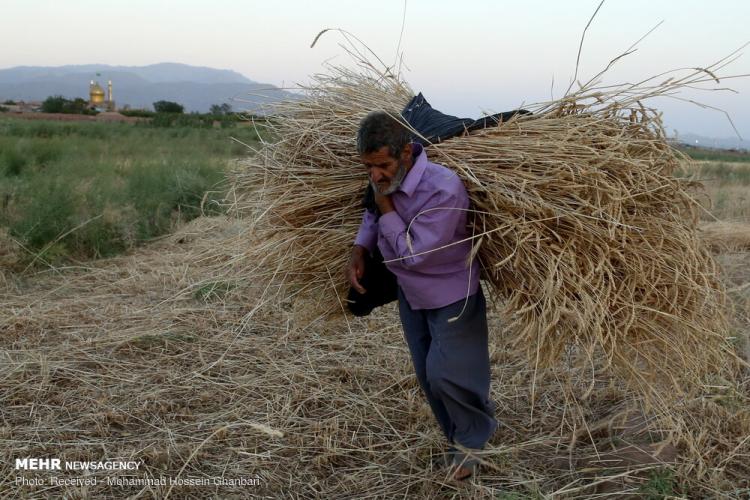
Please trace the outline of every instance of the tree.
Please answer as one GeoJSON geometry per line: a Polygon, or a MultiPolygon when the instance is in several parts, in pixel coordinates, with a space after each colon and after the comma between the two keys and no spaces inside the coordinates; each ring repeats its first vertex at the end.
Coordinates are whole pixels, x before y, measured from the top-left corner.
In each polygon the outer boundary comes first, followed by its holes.
{"type": "Polygon", "coordinates": [[[46,98],[41,107],[42,112],[49,113],[80,114],[92,115],[97,113],[96,111],[90,109],[87,101],[81,98],[76,98],[72,100],[66,98],[60,95],[57,95],[46,98]]]}
{"type": "Polygon", "coordinates": [[[63,113],[78,114],[88,114],[88,102],[80,97],[67,102],[63,109],[63,113]]]}
{"type": "Polygon", "coordinates": [[[43,101],[41,108],[42,112],[49,113],[62,113],[65,106],[67,99],[60,95],[56,95],[54,96],[50,96],[43,101]]]}
{"type": "Polygon", "coordinates": [[[161,100],[153,103],[154,110],[158,113],[184,113],[184,107],[178,103],[170,101],[161,100]]]}
{"type": "Polygon", "coordinates": [[[210,115],[227,115],[232,112],[231,105],[226,103],[220,105],[214,104],[210,106],[210,115]]]}

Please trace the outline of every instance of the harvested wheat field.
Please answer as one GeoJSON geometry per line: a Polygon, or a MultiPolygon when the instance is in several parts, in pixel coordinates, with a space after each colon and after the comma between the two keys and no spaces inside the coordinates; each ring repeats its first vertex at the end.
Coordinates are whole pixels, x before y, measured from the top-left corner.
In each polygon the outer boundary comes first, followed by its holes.
{"type": "Polygon", "coordinates": [[[233,174],[232,217],[198,218],[177,232],[127,256],[25,276],[3,273],[0,300],[3,459],[7,464],[24,457],[52,457],[67,461],[135,461],[137,471],[19,471],[0,479],[0,495],[21,497],[240,498],[244,497],[593,498],[614,495],[640,497],[743,497],[750,489],[750,373],[747,369],[750,303],[747,249],[707,244],[708,231],[699,229],[698,185],[672,175],[685,159],[666,145],[658,115],[640,100],[712,78],[709,68],[657,86],[603,91],[587,85],[562,100],[535,106],[533,116],[428,147],[428,154],[460,173],[474,202],[475,246],[495,308],[490,315],[491,392],[500,426],[483,455],[483,474],[462,484],[453,483],[431,460],[443,450],[442,438],[419,388],[393,303],[362,319],[343,315],[341,270],[361,215],[359,200],[365,183],[352,149],[357,121],[371,108],[399,109],[412,93],[405,83],[368,65],[355,71],[340,69],[319,76],[306,99],[284,103],[275,110],[276,141],[266,143],[233,174]],[[88,479],[90,484],[49,485],[50,477],[88,479]]]}
{"type": "MultiPolygon", "coordinates": [[[[747,380],[736,385],[717,380],[711,391],[684,404],[666,419],[640,412],[636,397],[609,379],[590,385],[590,377],[574,368],[557,370],[545,383],[538,383],[533,406],[530,394],[533,371],[500,334],[492,338],[493,392],[502,424],[486,457],[488,472],[475,484],[456,487],[431,468],[429,454],[439,452],[440,437],[414,378],[392,307],[367,320],[331,321],[310,317],[301,324],[291,303],[256,311],[250,322],[242,322],[263,291],[248,285],[247,277],[237,275],[237,283],[213,281],[217,268],[242,250],[236,247],[244,225],[221,218],[198,219],[177,233],[133,255],[96,263],[91,268],[50,271],[21,282],[6,276],[2,292],[3,392],[3,453],[6,464],[16,457],[58,457],[64,460],[142,460],[138,477],[195,478],[257,478],[258,486],[141,486],[107,485],[106,478],[122,478],[117,471],[99,471],[97,486],[49,488],[48,495],[78,498],[106,496],[147,498],[242,497],[248,495],[330,496],[452,495],[459,492],[488,497],[507,491],[546,496],[557,492],[579,497],[601,491],[641,491],[655,472],[664,475],[662,460],[675,469],[675,486],[695,493],[738,492],[747,485],[747,380]]],[[[40,496],[39,488],[18,485],[7,475],[0,487],[3,496],[40,496]]],[[[737,266],[729,279],[749,280],[745,266],[737,266]]],[[[739,286],[736,293],[747,302],[748,287],[739,286]]],[[[492,328],[503,328],[494,316],[492,328]]]]}
{"type": "MultiPolygon", "coordinates": [[[[216,270],[238,254],[244,224],[223,218],[201,218],[164,240],[128,256],[99,262],[87,268],[50,271],[21,280],[6,276],[0,299],[4,313],[2,323],[3,462],[10,463],[17,457],[58,457],[64,460],[135,460],[143,463],[135,477],[257,479],[257,486],[107,485],[107,479],[123,479],[122,471],[93,471],[97,486],[38,487],[16,485],[14,475],[6,475],[0,486],[2,497],[227,498],[295,496],[300,497],[465,496],[518,498],[555,496],[586,497],[612,492],[643,494],[665,486],[692,496],[741,496],[748,486],[749,381],[748,375],[737,381],[717,380],[698,397],[686,400],[668,416],[641,412],[638,397],[611,379],[594,382],[578,368],[562,366],[537,386],[533,405],[531,395],[532,368],[502,335],[492,335],[493,393],[501,426],[487,451],[485,473],[474,483],[457,486],[431,467],[430,455],[441,451],[441,437],[416,382],[394,309],[389,306],[370,319],[330,320],[301,315],[292,302],[259,310],[248,318],[262,292],[246,276],[236,275],[237,282],[215,281],[216,270]]],[[[723,276],[737,305],[737,344],[747,349],[750,253],[726,255],[730,274],[723,276]]],[[[496,313],[490,319],[493,332],[503,328],[496,313]]],[[[28,471],[25,476],[49,477],[51,473],[28,471]]]]}

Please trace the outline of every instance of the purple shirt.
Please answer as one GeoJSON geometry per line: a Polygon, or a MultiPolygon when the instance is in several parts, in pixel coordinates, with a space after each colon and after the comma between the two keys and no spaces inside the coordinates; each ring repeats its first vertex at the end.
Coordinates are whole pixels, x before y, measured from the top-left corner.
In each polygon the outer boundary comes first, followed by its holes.
{"type": "Polygon", "coordinates": [[[372,253],[376,243],[386,262],[386,267],[396,275],[398,283],[412,309],[431,309],[446,306],[477,292],[479,284],[479,265],[475,257],[470,270],[467,262],[473,242],[469,240],[427,253],[422,253],[471,237],[467,224],[468,195],[462,182],[456,173],[443,166],[429,162],[422,145],[412,144],[416,160],[398,189],[391,196],[395,210],[383,215],[376,221],[375,215],[366,210],[354,244],[363,246],[372,253]],[[411,249],[407,244],[406,230],[410,222],[409,234],[411,239],[411,249]]]}

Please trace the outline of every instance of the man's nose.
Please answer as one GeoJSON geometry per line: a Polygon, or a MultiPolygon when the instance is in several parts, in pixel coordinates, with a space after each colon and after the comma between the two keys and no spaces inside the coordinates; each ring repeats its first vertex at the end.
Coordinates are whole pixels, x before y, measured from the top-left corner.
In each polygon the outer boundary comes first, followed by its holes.
{"type": "Polygon", "coordinates": [[[370,179],[375,183],[379,183],[382,178],[382,173],[377,171],[376,169],[371,169],[370,173],[369,171],[370,179]]]}

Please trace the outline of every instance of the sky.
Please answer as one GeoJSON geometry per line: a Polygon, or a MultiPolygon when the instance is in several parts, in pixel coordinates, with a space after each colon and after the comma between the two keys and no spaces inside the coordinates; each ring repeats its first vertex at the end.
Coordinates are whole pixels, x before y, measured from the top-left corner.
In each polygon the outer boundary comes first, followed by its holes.
{"type": "MultiPolygon", "coordinates": [[[[341,35],[329,31],[310,49],[313,39],[323,28],[341,28],[354,34],[389,65],[403,55],[403,76],[413,90],[422,92],[435,109],[464,117],[478,117],[484,112],[498,112],[562,96],[573,76],[582,33],[600,0],[543,1],[539,0],[384,0],[356,1],[334,0],[217,0],[205,1],[119,0],[101,1],[79,0],[2,0],[0,40],[0,67],[81,64],[144,65],[162,62],[176,62],[238,71],[253,81],[288,87],[309,82],[309,75],[324,71],[323,62],[348,65],[349,59],[339,44],[343,42],[341,35]]],[[[663,23],[637,46],[637,51],[619,61],[605,76],[604,84],[636,81],[679,67],[707,67],[750,41],[750,0],[606,0],[586,32],[578,70],[579,80],[588,80],[660,22],[663,23]]],[[[666,131],[718,137],[737,136],[724,113],[672,99],[657,99],[650,104],[663,111],[666,131]]],[[[750,77],[724,80],[705,88],[729,87],[737,91],[690,91],[680,96],[728,112],[745,144],[750,144],[750,77]]],[[[723,69],[719,76],[750,74],[750,45],[736,62],[723,69]]]]}

